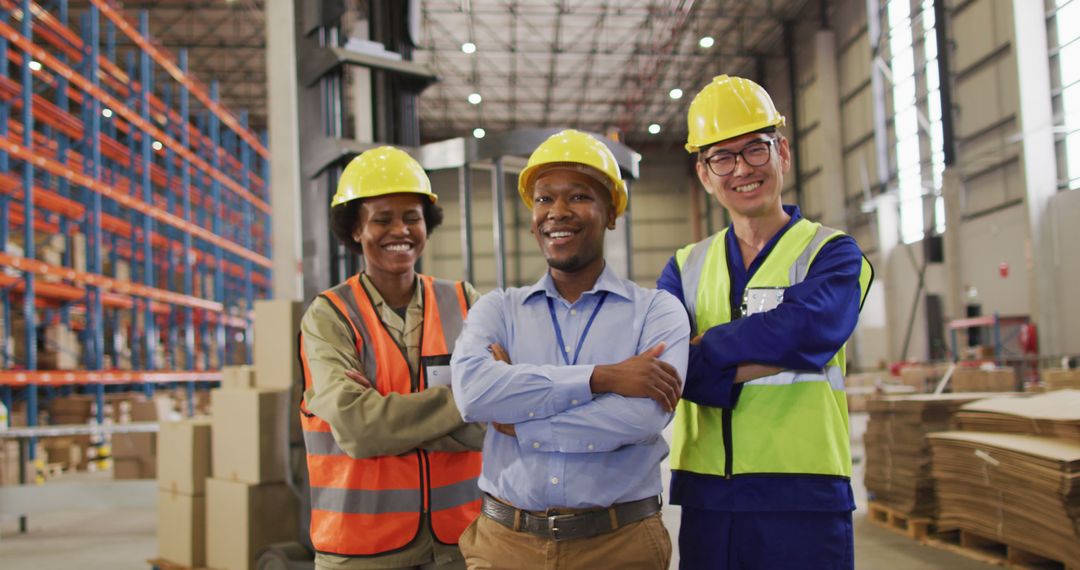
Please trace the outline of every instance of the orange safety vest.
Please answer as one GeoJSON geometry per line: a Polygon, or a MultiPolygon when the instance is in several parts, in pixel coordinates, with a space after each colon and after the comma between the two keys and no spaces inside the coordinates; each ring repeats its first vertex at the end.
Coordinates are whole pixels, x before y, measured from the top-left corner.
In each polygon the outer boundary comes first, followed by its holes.
{"type": "MultiPolygon", "coordinates": [[[[476,483],[482,468],[480,452],[441,452],[418,449],[399,455],[359,459],[348,456],[336,443],[329,424],[308,411],[304,401],[300,403],[301,420],[305,441],[312,499],[310,532],[314,548],[321,553],[346,556],[362,556],[386,553],[405,547],[418,535],[424,513],[430,513],[435,540],[447,544],[456,544],[462,532],[479,515],[481,494],[476,483]]],[[[322,294],[350,326],[356,351],[361,355],[365,375],[381,394],[417,392],[426,388],[426,365],[448,365],[455,341],[461,330],[468,304],[462,284],[419,275],[424,302],[420,374],[417,388],[413,389],[407,357],[382,325],[358,274],[322,294]]],[[[312,386],[302,335],[300,353],[306,390],[312,386]]]]}

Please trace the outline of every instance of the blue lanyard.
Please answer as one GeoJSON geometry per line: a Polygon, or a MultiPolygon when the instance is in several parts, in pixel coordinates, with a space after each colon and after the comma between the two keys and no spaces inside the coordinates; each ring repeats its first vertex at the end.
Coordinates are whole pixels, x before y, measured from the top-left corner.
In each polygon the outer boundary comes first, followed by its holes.
{"type": "Polygon", "coordinates": [[[564,362],[568,365],[576,365],[585,339],[593,323],[606,299],[608,292],[605,291],[600,294],[600,298],[590,317],[589,318],[581,335],[574,354],[573,361],[569,360],[568,349],[564,341],[560,326],[556,317],[553,301],[551,297],[547,297],[547,301],[550,314],[560,352],[563,356],[564,362]]]}

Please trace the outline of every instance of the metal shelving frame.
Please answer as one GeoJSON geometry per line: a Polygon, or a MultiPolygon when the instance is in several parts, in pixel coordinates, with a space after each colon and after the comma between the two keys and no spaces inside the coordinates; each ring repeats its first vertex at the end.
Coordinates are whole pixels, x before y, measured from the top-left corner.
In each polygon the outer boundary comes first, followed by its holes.
{"type": "MultiPolygon", "coordinates": [[[[218,84],[203,85],[187,72],[187,54],[182,49],[175,57],[153,43],[145,10],[134,24],[109,0],[93,0],[74,22],[67,1],[0,0],[0,317],[10,332],[16,303],[21,303],[26,358],[12,362],[6,333],[0,344],[0,397],[11,410],[16,400],[27,401],[27,425],[38,426],[40,400],[79,388],[96,396],[98,423],[103,421],[106,386],[153,392],[155,386],[186,385],[189,414],[193,410],[195,386],[221,379],[218,369],[232,352],[251,363],[252,349],[250,331],[254,300],[271,296],[267,136],[248,129],[246,113],[234,114],[219,103],[218,84]],[[85,371],[38,370],[37,340],[39,327],[56,323],[78,330],[85,371]],[[35,240],[38,233],[69,237],[78,231],[86,238],[85,267],[76,268],[71,246],[65,248],[60,265],[37,260],[35,240]],[[131,370],[117,370],[124,346],[116,346],[119,333],[130,329],[131,370]],[[22,255],[7,249],[15,231],[22,231],[22,255]],[[117,34],[133,45],[118,53],[117,34]],[[163,363],[155,355],[160,344],[169,350],[163,363]],[[122,263],[131,269],[128,276],[117,274],[122,263]]],[[[30,443],[27,457],[33,461],[36,446],[30,443]]]]}

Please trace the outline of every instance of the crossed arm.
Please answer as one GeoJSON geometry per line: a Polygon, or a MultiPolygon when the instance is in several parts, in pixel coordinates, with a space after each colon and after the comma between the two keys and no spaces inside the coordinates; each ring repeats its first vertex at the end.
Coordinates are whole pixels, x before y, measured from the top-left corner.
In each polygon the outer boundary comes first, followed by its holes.
{"type": "Polygon", "coordinates": [[[316,298],[301,322],[302,340],[308,369],[312,379],[312,387],[303,394],[308,410],[328,423],[339,447],[352,457],[361,458],[399,454],[419,448],[442,451],[463,451],[482,446],[483,427],[463,423],[447,387],[437,387],[411,394],[390,393],[384,396],[371,387],[370,383],[355,371],[361,369],[361,363],[352,342],[348,327],[323,298],[316,298]]]}
{"type": "Polygon", "coordinates": [[[656,295],[640,330],[626,336],[637,339],[638,354],[615,364],[566,366],[509,363],[510,357],[502,347],[509,346],[509,333],[506,329],[508,307],[500,292],[484,297],[471,311],[465,331],[459,339],[452,364],[455,399],[466,421],[486,421],[501,425],[501,433],[515,436],[520,444],[539,451],[577,452],[602,452],[653,440],[668,422],[681,391],[681,380],[685,373],[689,331],[684,311],[675,299],[666,294],[656,295]]]}

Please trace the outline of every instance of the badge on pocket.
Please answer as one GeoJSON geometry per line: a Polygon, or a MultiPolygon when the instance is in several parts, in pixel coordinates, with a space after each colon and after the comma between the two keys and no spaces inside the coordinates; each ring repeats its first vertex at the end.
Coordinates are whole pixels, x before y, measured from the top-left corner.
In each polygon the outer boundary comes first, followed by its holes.
{"type": "Polygon", "coordinates": [[[748,316],[773,310],[783,302],[785,288],[781,287],[772,287],[768,288],[749,288],[745,290],[741,310],[742,316],[748,316]]]}
{"type": "Polygon", "coordinates": [[[450,363],[451,355],[446,355],[426,356],[421,358],[427,388],[438,386],[451,386],[451,370],[450,363]]]}

